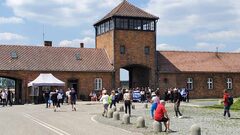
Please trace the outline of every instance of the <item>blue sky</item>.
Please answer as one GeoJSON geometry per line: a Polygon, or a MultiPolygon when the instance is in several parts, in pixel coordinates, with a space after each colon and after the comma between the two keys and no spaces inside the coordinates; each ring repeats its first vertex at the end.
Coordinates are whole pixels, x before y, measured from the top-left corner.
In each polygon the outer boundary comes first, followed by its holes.
{"type": "MultiPolygon", "coordinates": [[[[100,19],[112,9],[119,4],[123,0],[40,0],[0,0],[0,44],[34,45],[41,45],[43,41],[43,27],[44,25],[45,36],[45,40],[49,40],[53,41],[53,46],[78,47],[80,42],[84,42],[86,47],[91,48],[95,47],[95,43],[94,36],[95,36],[93,24],[100,19]]],[[[159,17],[157,35],[157,50],[173,50],[196,51],[216,51],[216,46],[220,52],[240,52],[240,1],[236,0],[151,0],[127,0],[131,3],[159,17]]]]}

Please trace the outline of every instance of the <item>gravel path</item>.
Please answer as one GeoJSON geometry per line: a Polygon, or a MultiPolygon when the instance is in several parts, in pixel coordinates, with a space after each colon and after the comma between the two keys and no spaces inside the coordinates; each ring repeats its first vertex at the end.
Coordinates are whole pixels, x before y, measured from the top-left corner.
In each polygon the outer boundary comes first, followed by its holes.
{"type": "MultiPolygon", "coordinates": [[[[200,106],[203,105],[201,104],[206,105],[208,101],[205,100],[201,101],[193,101],[192,103],[186,104],[188,103],[183,103],[183,105],[179,108],[182,110],[180,110],[183,114],[184,118],[181,119],[177,118],[173,118],[174,114],[173,108],[173,104],[169,103],[167,103],[166,107],[170,116],[171,122],[171,126],[170,126],[172,130],[177,131],[168,134],[178,135],[186,135],[190,134],[189,130],[192,125],[195,124],[199,125],[201,127],[202,135],[239,135],[240,133],[240,121],[239,123],[240,117],[240,113],[238,112],[231,111],[231,115],[232,115],[231,119],[226,119],[222,116],[223,110],[215,109],[210,109],[195,107],[196,105],[200,104],[200,106]]],[[[134,132],[138,132],[142,133],[146,135],[163,135],[168,133],[163,132],[161,133],[154,133],[153,130],[152,126],[153,120],[150,119],[150,113],[149,109],[144,109],[143,104],[139,103],[134,103],[136,107],[135,106],[136,109],[132,111],[131,124],[129,125],[122,124],[122,121],[114,121],[113,119],[109,119],[101,116],[100,112],[95,119],[99,122],[116,127],[122,128],[129,131],[134,132]],[[138,116],[142,116],[145,118],[146,124],[146,128],[136,128],[136,120],[138,116]]],[[[216,103],[219,101],[209,101],[209,103],[216,103]]],[[[122,119],[123,112],[120,113],[122,119]]],[[[123,104],[118,104],[119,107],[123,104]]],[[[150,107],[150,103],[148,106],[150,107]]],[[[164,130],[164,125],[163,128],[164,130]]]]}

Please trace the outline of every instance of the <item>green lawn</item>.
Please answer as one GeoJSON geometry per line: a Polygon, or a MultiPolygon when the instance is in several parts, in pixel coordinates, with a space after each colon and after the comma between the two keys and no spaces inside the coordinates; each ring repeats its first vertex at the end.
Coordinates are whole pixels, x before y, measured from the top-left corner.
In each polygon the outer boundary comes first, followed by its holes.
{"type": "MultiPolygon", "coordinates": [[[[240,110],[240,99],[239,98],[235,98],[234,100],[234,104],[232,105],[230,109],[233,110],[240,110]]],[[[215,105],[206,107],[203,108],[217,109],[223,109],[223,104],[219,105],[215,105]]]]}

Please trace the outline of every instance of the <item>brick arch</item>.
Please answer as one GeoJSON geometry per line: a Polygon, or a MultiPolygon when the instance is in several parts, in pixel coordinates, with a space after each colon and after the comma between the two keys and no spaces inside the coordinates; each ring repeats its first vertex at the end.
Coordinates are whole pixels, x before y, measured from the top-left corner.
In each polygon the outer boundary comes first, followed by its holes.
{"type": "Polygon", "coordinates": [[[149,87],[150,83],[149,84],[150,72],[151,68],[148,67],[144,65],[136,64],[130,64],[132,65],[127,65],[120,68],[122,68],[129,71],[129,88],[142,87],[149,87]]]}
{"type": "Polygon", "coordinates": [[[23,79],[20,77],[12,75],[14,74],[4,73],[0,72],[0,77],[5,78],[11,79],[15,81],[15,85],[14,98],[13,96],[14,100],[14,104],[22,104],[22,91],[23,83],[22,85],[23,79]]]}

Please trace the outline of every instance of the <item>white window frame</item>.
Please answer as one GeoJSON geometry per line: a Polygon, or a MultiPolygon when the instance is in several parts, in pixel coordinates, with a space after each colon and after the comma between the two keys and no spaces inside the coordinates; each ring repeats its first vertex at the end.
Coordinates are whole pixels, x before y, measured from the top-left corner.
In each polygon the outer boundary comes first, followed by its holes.
{"type": "Polygon", "coordinates": [[[214,87],[214,85],[213,78],[208,78],[207,85],[208,85],[208,89],[213,89],[214,87]]]}
{"type": "Polygon", "coordinates": [[[227,83],[227,89],[232,89],[233,87],[233,82],[232,78],[227,78],[226,85],[227,83]]]}
{"type": "Polygon", "coordinates": [[[94,82],[94,86],[95,90],[102,90],[102,86],[103,82],[102,84],[102,78],[95,78],[94,82]]]}
{"type": "Polygon", "coordinates": [[[193,78],[187,78],[187,89],[189,90],[193,90],[193,78]]]}

